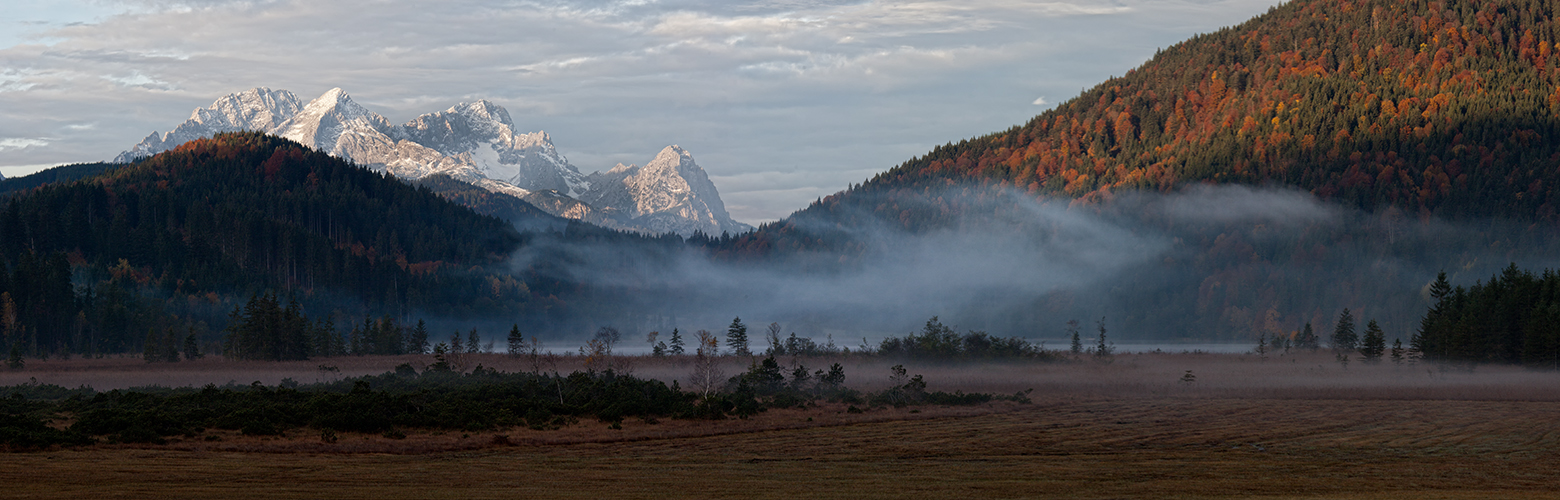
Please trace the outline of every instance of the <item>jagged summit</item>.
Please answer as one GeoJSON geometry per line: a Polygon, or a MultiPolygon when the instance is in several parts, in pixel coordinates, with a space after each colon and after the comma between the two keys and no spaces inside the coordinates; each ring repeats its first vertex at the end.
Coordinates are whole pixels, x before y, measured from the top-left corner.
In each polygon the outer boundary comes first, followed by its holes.
{"type": "Polygon", "coordinates": [[[651,161],[642,167],[618,165],[605,173],[594,173],[589,178],[592,188],[580,198],[587,203],[618,211],[631,218],[635,225],[657,232],[672,232],[690,234],[696,231],[714,235],[725,233],[737,234],[751,230],[751,226],[732,220],[707,174],[694,160],[691,154],[676,144],[665,148],[651,161]]]}
{"type": "Polygon", "coordinates": [[[191,140],[210,137],[217,133],[250,130],[278,134],[289,120],[305,106],[292,92],[260,87],[221,97],[208,107],[194,110],[187,121],[162,136],[154,132],[127,151],[120,154],[114,161],[122,163],[170,149],[191,140]]]}
{"type": "Polygon", "coordinates": [[[707,174],[678,146],[669,146],[643,167],[619,165],[606,173],[583,174],[558,152],[546,131],[520,133],[506,109],[487,100],[459,103],[445,110],[421,115],[401,125],[393,125],[382,116],[354,102],[346,91],[335,87],[305,105],[291,92],[260,87],[218,98],[210,107],[196,109],[187,121],[164,135],[153,134],[114,159],[125,163],[173,148],[188,141],[231,131],[258,131],[281,136],[329,154],[412,181],[438,173],[492,191],[522,198],[554,214],[618,228],[652,232],[703,233],[744,232],[752,227],[731,220],[707,174]],[[610,206],[589,202],[585,198],[609,200],[610,206]]]}
{"type": "Polygon", "coordinates": [[[577,196],[589,188],[584,176],[558,152],[545,131],[518,134],[507,110],[486,100],[470,103],[460,103],[444,111],[419,116],[400,127],[407,139],[435,150],[446,156],[467,155],[473,166],[488,178],[503,181],[529,191],[552,190],[567,196],[577,196]]]}
{"type": "Polygon", "coordinates": [[[365,149],[362,143],[365,139],[373,143],[382,143],[394,135],[393,128],[385,118],[353,102],[348,94],[339,88],[333,88],[309,103],[285,123],[285,128],[279,135],[333,155],[359,160],[358,155],[351,154],[365,149]]]}

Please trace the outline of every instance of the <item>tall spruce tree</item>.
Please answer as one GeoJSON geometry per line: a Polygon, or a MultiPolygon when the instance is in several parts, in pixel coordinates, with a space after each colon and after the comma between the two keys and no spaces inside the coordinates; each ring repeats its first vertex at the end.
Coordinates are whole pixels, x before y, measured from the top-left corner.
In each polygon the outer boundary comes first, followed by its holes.
{"type": "Polygon", "coordinates": [[[525,352],[525,345],[523,335],[519,329],[517,324],[513,324],[512,328],[507,337],[507,353],[513,357],[518,357],[525,352]]]}
{"type": "Polygon", "coordinates": [[[180,355],[180,342],[173,328],[169,327],[165,329],[165,335],[163,340],[160,345],[162,350],[161,355],[162,361],[169,362],[178,362],[180,355]]]}
{"type": "Polygon", "coordinates": [[[203,354],[200,349],[198,338],[192,326],[190,327],[188,333],[183,342],[183,353],[186,360],[192,360],[202,358],[203,354]]]}
{"type": "Polygon", "coordinates": [[[1098,322],[1098,337],[1096,346],[1093,350],[1093,354],[1098,358],[1103,359],[1109,358],[1113,353],[1114,349],[1113,344],[1107,341],[1107,331],[1104,324],[1106,318],[1102,317],[1098,322]]]}
{"type": "Polygon", "coordinates": [[[143,344],[143,352],[142,357],[144,362],[149,363],[161,361],[161,338],[156,334],[155,329],[148,329],[147,335],[143,344]]]}
{"type": "Polygon", "coordinates": [[[1452,295],[1453,290],[1449,283],[1445,271],[1440,271],[1429,289],[1432,305],[1421,320],[1420,328],[1410,339],[1410,349],[1422,353],[1432,350],[1434,341],[1426,335],[1433,335],[1440,325],[1450,306],[1448,298],[1452,295]]]}
{"type": "Polygon", "coordinates": [[[428,331],[424,320],[419,319],[409,336],[408,341],[407,351],[412,354],[424,354],[428,352],[429,346],[429,342],[428,331]]]}
{"type": "Polygon", "coordinates": [[[1319,340],[1313,329],[1312,324],[1307,322],[1298,336],[1296,340],[1296,347],[1316,351],[1319,347],[1319,340]]]}
{"type": "Polygon", "coordinates": [[[1074,355],[1081,355],[1084,349],[1081,342],[1081,338],[1079,330],[1079,322],[1075,319],[1067,321],[1068,331],[1070,338],[1070,353],[1074,355]]]}
{"type": "Polygon", "coordinates": [[[1380,361],[1386,349],[1385,344],[1384,333],[1376,321],[1373,319],[1368,322],[1361,344],[1358,349],[1364,361],[1368,363],[1375,363],[1380,361]]]}
{"type": "Polygon", "coordinates": [[[751,355],[748,342],[747,327],[740,319],[740,317],[736,317],[728,328],[727,335],[727,344],[728,348],[733,354],[744,355],[751,355]]]}
{"type": "Polygon", "coordinates": [[[679,329],[674,328],[669,343],[669,353],[673,355],[680,355],[685,354],[684,342],[681,337],[679,329]]]}
{"type": "Polygon", "coordinates": [[[1359,341],[1351,311],[1346,307],[1340,315],[1330,340],[1331,345],[1334,350],[1343,353],[1357,349],[1359,341]]]}

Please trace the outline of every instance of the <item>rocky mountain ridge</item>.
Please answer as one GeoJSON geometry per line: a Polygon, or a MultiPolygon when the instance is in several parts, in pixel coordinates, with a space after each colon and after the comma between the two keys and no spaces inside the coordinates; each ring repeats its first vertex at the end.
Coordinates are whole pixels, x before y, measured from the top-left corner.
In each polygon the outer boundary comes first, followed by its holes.
{"type": "Polygon", "coordinates": [[[712,182],[686,151],[671,145],[644,167],[622,167],[585,176],[558,151],[545,131],[520,133],[506,109],[486,100],[459,103],[443,111],[425,114],[399,126],[356,103],[338,87],[305,104],[289,91],[260,87],[218,98],[211,106],[194,110],[189,119],[166,134],[152,134],[114,160],[129,162],[220,132],[259,131],[287,138],[315,149],[411,181],[437,174],[524,200],[552,214],[614,228],[654,233],[703,234],[742,233],[753,228],[730,218],[712,182]]]}

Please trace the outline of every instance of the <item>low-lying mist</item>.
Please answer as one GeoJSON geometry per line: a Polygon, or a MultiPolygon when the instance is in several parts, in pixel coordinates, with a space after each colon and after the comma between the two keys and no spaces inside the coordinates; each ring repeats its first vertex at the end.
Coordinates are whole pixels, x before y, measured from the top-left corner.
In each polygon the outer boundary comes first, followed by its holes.
{"type": "Polygon", "coordinates": [[[1069,319],[1081,322],[1084,337],[1096,336],[1101,319],[1112,341],[1254,341],[1260,335],[1288,335],[1309,321],[1324,339],[1341,309],[1350,308],[1360,323],[1377,318],[1389,338],[1407,341],[1429,301],[1423,289],[1444,269],[1455,286],[1485,279],[1510,263],[1532,269],[1552,265],[1557,238],[1551,228],[1488,220],[1454,222],[1390,209],[1367,212],[1326,203],[1302,191],[1234,186],[1201,186],[1175,193],[1125,192],[1093,205],[1035,197],[1016,191],[953,189],[920,195],[852,193],[849,203],[829,211],[803,211],[787,220],[785,237],[765,243],[818,242],[795,249],[778,246],[759,252],[688,245],[647,248],[613,241],[579,241],[543,233],[511,258],[515,269],[541,269],[539,276],[580,284],[580,300],[594,302],[586,313],[570,317],[539,318],[521,328],[553,337],[582,336],[609,325],[631,337],[650,331],[723,331],[735,316],[744,319],[754,346],[762,348],[763,325],[779,322],[784,332],[851,346],[913,331],[934,315],[959,328],[1034,339],[1063,339],[1069,319]]]}

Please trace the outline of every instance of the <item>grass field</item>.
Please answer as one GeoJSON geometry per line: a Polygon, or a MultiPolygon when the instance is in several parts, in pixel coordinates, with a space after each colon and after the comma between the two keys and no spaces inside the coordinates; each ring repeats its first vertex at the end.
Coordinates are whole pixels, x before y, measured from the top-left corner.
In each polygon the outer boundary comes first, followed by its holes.
{"type": "MultiPolygon", "coordinates": [[[[221,435],[222,441],[191,439],[160,446],[112,446],[0,455],[0,496],[28,498],[742,498],[1560,498],[1560,376],[1504,366],[1448,371],[1426,365],[1341,366],[1321,354],[1267,359],[1236,355],[1119,355],[1114,363],[912,366],[912,373],[924,373],[934,390],[1003,391],[1033,388],[1034,404],[999,403],[973,408],[883,408],[852,415],[836,404],[802,410],[772,410],[748,420],[625,422],[621,431],[591,420],[557,431],[510,429],[478,434],[414,432],[405,440],[347,433],[331,444],[303,429],[283,439],[221,435]],[[1196,382],[1180,382],[1185,370],[1193,370],[1196,382]]],[[[881,361],[858,360],[846,370],[862,386],[887,375],[881,361]]],[[[677,362],[640,359],[635,369],[643,376],[680,374],[677,362]]],[[[87,377],[100,369],[82,369],[72,376],[87,377]]],[[[395,363],[359,357],[357,363],[395,363]]],[[[123,366],[129,373],[156,368],[123,366]]]]}

